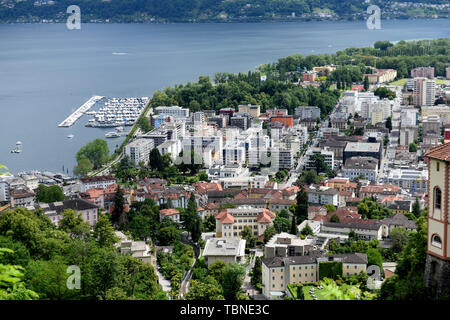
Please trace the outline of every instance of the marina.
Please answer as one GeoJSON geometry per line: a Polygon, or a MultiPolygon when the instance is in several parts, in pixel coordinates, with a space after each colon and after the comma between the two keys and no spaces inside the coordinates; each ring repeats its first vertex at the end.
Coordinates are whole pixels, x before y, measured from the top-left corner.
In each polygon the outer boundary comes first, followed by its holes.
{"type": "Polygon", "coordinates": [[[149,100],[148,96],[140,98],[112,98],[107,100],[104,105],[97,111],[90,111],[86,113],[92,116],[85,125],[87,127],[91,127],[108,128],[117,127],[123,130],[123,126],[133,126],[137,120],[145,108],[145,107],[149,100]]]}
{"type": "Polygon", "coordinates": [[[73,125],[81,116],[90,109],[99,101],[105,97],[102,96],[93,96],[85,103],[74,112],[71,115],[58,125],[58,127],[69,127],[73,125]]]}

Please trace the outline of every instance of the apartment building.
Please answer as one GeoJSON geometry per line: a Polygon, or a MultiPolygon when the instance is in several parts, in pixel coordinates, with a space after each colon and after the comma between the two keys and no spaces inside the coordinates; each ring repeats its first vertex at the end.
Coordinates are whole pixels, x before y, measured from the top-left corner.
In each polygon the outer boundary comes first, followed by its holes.
{"type": "Polygon", "coordinates": [[[160,106],[155,108],[154,107],[154,112],[159,115],[174,116],[172,117],[179,118],[188,118],[189,116],[189,109],[178,106],[160,106]]]}
{"type": "Polygon", "coordinates": [[[327,187],[322,186],[318,188],[311,188],[313,187],[305,188],[305,190],[308,195],[308,201],[309,203],[319,205],[332,204],[337,207],[338,207],[339,204],[338,199],[338,191],[335,189],[327,187]]]}
{"type": "Polygon", "coordinates": [[[250,104],[246,105],[239,105],[238,108],[239,112],[242,113],[248,113],[250,114],[252,118],[259,118],[261,113],[260,105],[253,105],[250,104]]]}
{"type": "Polygon", "coordinates": [[[358,253],[350,253],[348,254],[332,255],[314,254],[301,256],[285,257],[278,257],[266,258],[262,260],[262,290],[265,297],[269,299],[279,298],[286,294],[288,284],[315,282],[320,280],[320,263],[330,261],[342,262],[343,268],[343,275],[349,276],[358,274],[363,271],[366,272],[366,268],[368,262],[366,254],[358,253]]]}
{"type": "Polygon", "coordinates": [[[364,176],[366,180],[375,181],[377,177],[378,160],[371,157],[352,157],[347,160],[344,166],[341,171],[344,177],[351,179],[352,181],[356,178],[360,176],[364,176]]]}
{"type": "Polygon", "coordinates": [[[54,225],[58,225],[60,220],[63,218],[62,213],[67,210],[72,210],[76,211],[77,215],[81,215],[84,221],[88,223],[92,228],[97,223],[98,217],[98,206],[97,206],[90,202],[82,199],[71,199],[60,202],[32,204],[26,208],[32,210],[42,209],[45,215],[47,215],[54,225]]]}
{"type": "Polygon", "coordinates": [[[110,175],[106,175],[104,176],[97,176],[82,178],[80,180],[81,184],[80,186],[80,190],[81,192],[85,192],[90,189],[99,189],[97,188],[106,189],[108,186],[116,184],[116,180],[114,176],[110,175]]]}
{"type": "Polygon", "coordinates": [[[301,120],[309,118],[315,119],[320,118],[320,108],[319,108],[316,106],[301,106],[296,108],[295,109],[295,116],[299,118],[301,120]]]}
{"type": "Polygon", "coordinates": [[[435,77],[435,68],[433,67],[419,67],[411,70],[411,77],[414,78],[419,77],[423,77],[427,78],[432,79],[435,77]]]}
{"type": "Polygon", "coordinates": [[[134,140],[125,146],[125,153],[134,164],[137,165],[142,162],[147,165],[149,161],[149,156],[151,151],[155,146],[153,139],[147,139],[139,138],[134,140]]]}
{"type": "Polygon", "coordinates": [[[239,206],[238,208],[232,209],[226,209],[220,212],[216,216],[216,238],[224,237],[225,238],[240,237],[245,226],[250,227],[253,232],[253,236],[260,237],[264,236],[264,231],[272,224],[276,216],[274,213],[264,208],[255,208],[248,206],[239,206]]]}
{"type": "Polygon", "coordinates": [[[329,149],[328,147],[323,147],[325,148],[309,148],[306,153],[305,155],[306,159],[305,164],[305,170],[314,170],[317,168],[316,167],[313,156],[319,154],[323,156],[324,158],[325,163],[331,168],[329,169],[333,169],[335,168],[334,161],[334,152],[329,149]]]}
{"type": "Polygon", "coordinates": [[[413,101],[415,106],[433,106],[435,101],[436,91],[436,82],[427,78],[423,77],[414,78],[414,90],[413,101]]]}
{"type": "Polygon", "coordinates": [[[203,256],[208,267],[213,263],[218,260],[220,260],[228,264],[231,263],[241,263],[245,262],[245,252],[246,240],[237,237],[235,238],[211,238],[206,241],[205,247],[203,252],[203,256]]]}

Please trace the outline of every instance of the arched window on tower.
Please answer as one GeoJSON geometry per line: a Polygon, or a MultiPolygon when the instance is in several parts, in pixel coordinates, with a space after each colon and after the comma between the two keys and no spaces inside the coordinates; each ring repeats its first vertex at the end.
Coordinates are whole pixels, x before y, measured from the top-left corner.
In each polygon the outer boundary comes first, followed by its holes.
{"type": "Polygon", "coordinates": [[[442,193],[440,189],[440,188],[437,187],[435,190],[434,201],[435,201],[434,206],[437,209],[441,209],[441,203],[442,193]]]}
{"type": "Polygon", "coordinates": [[[439,235],[435,234],[432,237],[432,245],[438,247],[438,248],[442,248],[442,241],[439,235]]]}

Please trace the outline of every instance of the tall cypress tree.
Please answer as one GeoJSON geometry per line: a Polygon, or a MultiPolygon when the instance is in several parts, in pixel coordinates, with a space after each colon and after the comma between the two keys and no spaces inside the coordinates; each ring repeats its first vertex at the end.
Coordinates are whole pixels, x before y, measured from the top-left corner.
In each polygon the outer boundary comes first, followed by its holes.
{"type": "Polygon", "coordinates": [[[123,195],[123,191],[119,185],[118,184],[117,189],[117,190],[114,197],[114,207],[112,213],[111,220],[114,225],[118,226],[121,221],[120,221],[124,211],[124,204],[125,206],[123,195]]]}
{"type": "Polygon", "coordinates": [[[297,193],[296,202],[297,200],[297,205],[295,213],[296,217],[300,223],[307,219],[308,215],[308,195],[304,188],[302,187],[300,191],[297,193]]]}
{"type": "Polygon", "coordinates": [[[295,215],[293,215],[291,224],[291,228],[290,233],[294,235],[297,235],[298,231],[297,225],[296,223],[296,219],[295,215]]]}

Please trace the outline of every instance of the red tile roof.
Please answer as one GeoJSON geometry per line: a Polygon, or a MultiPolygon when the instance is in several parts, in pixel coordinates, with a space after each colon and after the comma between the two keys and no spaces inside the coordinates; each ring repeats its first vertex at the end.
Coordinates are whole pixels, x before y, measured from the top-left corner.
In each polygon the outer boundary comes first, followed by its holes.
{"type": "Polygon", "coordinates": [[[436,159],[444,161],[450,162],[450,143],[446,143],[433,148],[431,148],[425,155],[425,157],[436,159]]]}
{"type": "Polygon", "coordinates": [[[178,210],[171,208],[167,209],[160,210],[160,214],[164,215],[165,216],[169,216],[181,213],[178,210]]]}

